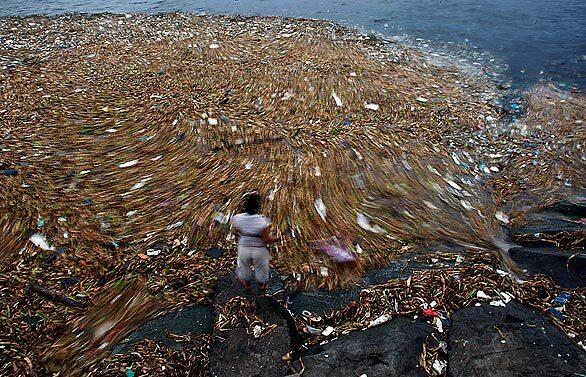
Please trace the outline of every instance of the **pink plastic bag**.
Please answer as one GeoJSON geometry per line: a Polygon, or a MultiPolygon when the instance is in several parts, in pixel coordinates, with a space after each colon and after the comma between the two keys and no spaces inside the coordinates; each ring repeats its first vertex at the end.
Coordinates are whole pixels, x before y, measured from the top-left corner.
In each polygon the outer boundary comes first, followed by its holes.
{"type": "Polygon", "coordinates": [[[356,261],[356,257],[335,237],[332,237],[325,240],[310,241],[310,246],[315,249],[329,256],[333,260],[337,263],[348,263],[356,261]]]}

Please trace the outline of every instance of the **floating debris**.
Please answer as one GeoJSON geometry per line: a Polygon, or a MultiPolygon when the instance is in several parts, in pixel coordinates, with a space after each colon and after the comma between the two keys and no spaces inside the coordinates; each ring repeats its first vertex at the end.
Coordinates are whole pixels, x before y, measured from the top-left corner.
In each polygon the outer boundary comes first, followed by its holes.
{"type": "Polygon", "coordinates": [[[375,103],[365,103],[365,108],[370,110],[377,111],[379,110],[379,105],[375,103]]]}

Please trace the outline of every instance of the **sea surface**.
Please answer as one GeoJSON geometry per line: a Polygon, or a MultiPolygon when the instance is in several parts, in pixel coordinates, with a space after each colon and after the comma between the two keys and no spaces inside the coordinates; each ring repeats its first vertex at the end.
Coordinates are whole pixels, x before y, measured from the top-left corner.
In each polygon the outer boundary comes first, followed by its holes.
{"type": "Polygon", "coordinates": [[[528,88],[542,80],[550,80],[565,86],[574,86],[581,90],[586,89],[586,0],[361,0],[329,0],[323,1],[311,0],[122,0],[0,0],[0,16],[23,16],[37,14],[46,14],[50,15],[75,12],[90,13],[112,12],[117,13],[153,13],[177,11],[216,14],[273,15],[293,17],[328,19],[369,32],[380,33],[389,38],[398,38],[425,48],[445,51],[502,72],[501,80],[512,82],[513,87],[528,88]]]}

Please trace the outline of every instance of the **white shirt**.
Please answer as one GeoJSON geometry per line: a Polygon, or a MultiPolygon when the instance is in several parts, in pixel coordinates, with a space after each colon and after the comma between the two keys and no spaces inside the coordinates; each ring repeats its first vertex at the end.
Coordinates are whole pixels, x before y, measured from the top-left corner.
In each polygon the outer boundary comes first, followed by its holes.
{"type": "Polygon", "coordinates": [[[251,215],[247,213],[241,213],[232,217],[231,223],[233,228],[238,232],[239,238],[239,246],[244,247],[262,247],[266,246],[262,238],[262,233],[270,224],[269,218],[261,215],[251,215]]]}

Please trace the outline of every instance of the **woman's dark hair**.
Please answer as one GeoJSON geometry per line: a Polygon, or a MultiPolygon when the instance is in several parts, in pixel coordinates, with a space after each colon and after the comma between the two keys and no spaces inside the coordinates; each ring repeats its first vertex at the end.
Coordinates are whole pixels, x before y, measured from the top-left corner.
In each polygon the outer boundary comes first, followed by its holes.
{"type": "Polygon", "coordinates": [[[260,210],[260,208],[261,198],[259,194],[255,192],[253,192],[245,195],[243,199],[243,205],[244,211],[250,215],[258,214],[260,210]]]}

